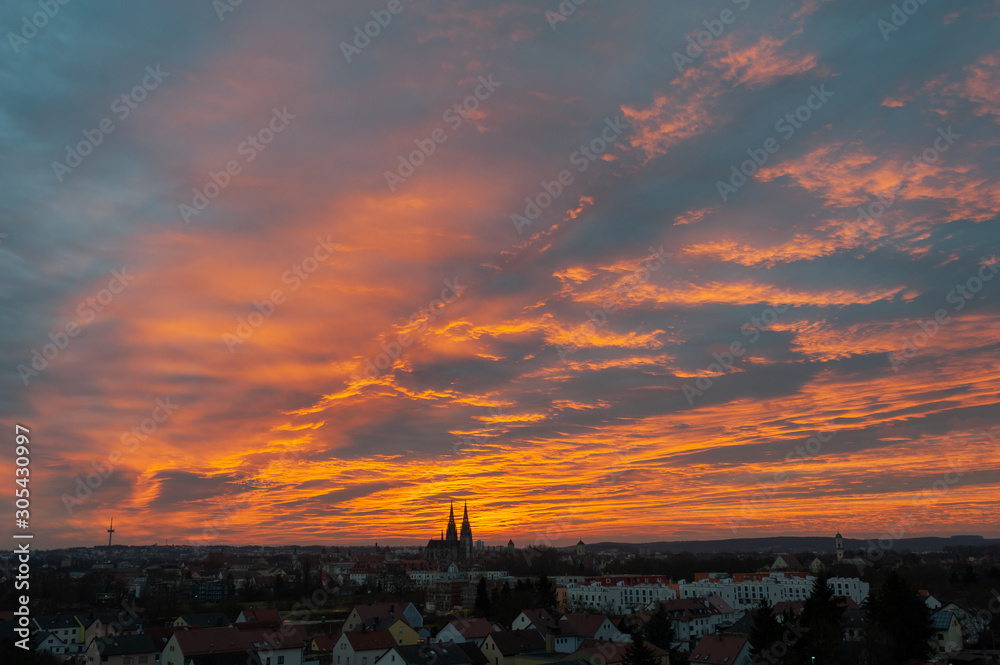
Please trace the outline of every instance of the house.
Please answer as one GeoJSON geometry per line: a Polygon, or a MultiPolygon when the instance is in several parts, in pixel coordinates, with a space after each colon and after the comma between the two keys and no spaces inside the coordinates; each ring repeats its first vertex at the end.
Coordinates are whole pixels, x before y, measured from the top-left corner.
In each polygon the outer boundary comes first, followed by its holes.
{"type": "Polygon", "coordinates": [[[333,658],[333,652],[337,641],[333,635],[325,634],[313,636],[306,649],[306,655],[310,660],[314,660],[321,665],[331,665],[333,658]]]}
{"type": "Polygon", "coordinates": [[[259,658],[261,665],[303,665],[303,653],[307,640],[304,626],[285,626],[278,629],[265,628],[239,629],[235,627],[226,627],[180,630],[174,633],[166,643],[161,656],[161,665],[190,665],[193,659],[196,665],[228,665],[228,654],[242,653],[243,665],[251,658],[259,658]]]}
{"type": "Polygon", "coordinates": [[[480,648],[488,660],[489,665],[515,665],[515,656],[526,653],[544,651],[546,650],[546,641],[537,630],[529,629],[525,630],[496,632],[489,634],[483,642],[480,648]]]}
{"type": "Polygon", "coordinates": [[[802,566],[794,555],[784,553],[778,555],[770,567],[770,571],[778,571],[799,572],[803,570],[802,566]]]}
{"type": "Polygon", "coordinates": [[[88,646],[94,638],[126,634],[137,634],[142,628],[140,621],[134,611],[110,612],[90,612],[76,616],[76,620],[84,630],[84,636],[83,643],[88,646]]]}
{"type": "Polygon", "coordinates": [[[163,651],[172,635],[176,632],[188,630],[184,627],[171,626],[153,626],[143,632],[151,637],[157,652],[156,663],[160,663],[163,651]]]}
{"type": "Polygon", "coordinates": [[[36,650],[50,653],[57,656],[68,656],[83,653],[85,646],[85,631],[75,617],[70,615],[50,615],[33,617],[35,637],[38,645],[36,650]]]}
{"type": "Polygon", "coordinates": [[[511,625],[511,630],[522,630],[532,628],[539,630],[544,635],[550,627],[554,626],[555,621],[551,615],[544,609],[529,609],[521,612],[513,621],[511,625]]]}
{"type": "Polygon", "coordinates": [[[345,621],[343,628],[344,632],[357,630],[367,618],[402,618],[411,628],[418,629],[423,626],[423,617],[412,603],[407,604],[387,602],[380,602],[367,605],[359,605],[354,607],[345,621]]]}
{"type": "Polygon", "coordinates": [[[399,646],[394,636],[386,629],[369,631],[345,631],[340,637],[334,647],[332,663],[336,665],[372,665],[391,648],[399,646]]]}
{"type": "MultiPolygon", "coordinates": [[[[613,665],[624,661],[625,653],[631,642],[617,642],[587,639],[579,650],[573,654],[570,658],[580,659],[591,665],[613,665]]],[[[669,665],[669,655],[667,651],[647,641],[645,645],[653,652],[657,665],[669,665]]]]}
{"type": "Polygon", "coordinates": [[[37,645],[36,651],[48,653],[61,659],[71,655],[71,645],[65,642],[53,633],[47,631],[37,630],[32,634],[37,645]]]}
{"type": "Polygon", "coordinates": [[[677,641],[675,645],[690,645],[695,643],[704,635],[714,633],[721,624],[733,623],[739,618],[736,611],[719,596],[707,596],[709,597],[674,599],[660,602],[660,608],[667,613],[673,623],[677,641]]]}
{"type": "Polygon", "coordinates": [[[502,632],[500,625],[483,618],[475,618],[471,619],[454,619],[440,630],[433,640],[434,642],[451,643],[459,644],[468,642],[480,647],[487,636],[493,632],[502,632]]]}
{"type": "Polygon", "coordinates": [[[407,624],[403,618],[387,617],[389,618],[373,618],[363,620],[360,630],[364,631],[383,630],[387,630],[393,635],[398,645],[413,645],[418,644],[421,640],[419,633],[407,624]]]}
{"type": "Polygon", "coordinates": [[[934,633],[929,642],[932,651],[936,653],[947,653],[961,650],[963,646],[963,639],[961,626],[955,613],[948,611],[938,611],[933,613],[931,618],[934,633]]]}
{"type": "Polygon", "coordinates": [[[459,644],[441,643],[433,643],[425,645],[410,645],[391,647],[374,665],[428,665],[432,663],[436,665],[489,665],[485,656],[471,641],[459,644]]]}
{"type": "Polygon", "coordinates": [[[116,635],[96,638],[89,644],[86,654],[86,665],[154,665],[156,657],[157,650],[152,637],[146,634],[135,634],[131,635],[116,635]]]}
{"type": "Polygon", "coordinates": [[[746,637],[717,633],[712,635],[704,635],[690,652],[689,663],[704,663],[708,665],[751,665],[750,643],[746,637]]]}
{"type": "Polygon", "coordinates": [[[593,639],[626,642],[630,640],[629,636],[621,632],[609,618],[602,614],[578,613],[568,613],[563,615],[559,621],[560,632],[569,635],[576,635],[583,639],[593,639]]]}
{"type": "Polygon", "coordinates": [[[925,603],[927,607],[933,611],[941,609],[943,604],[940,600],[936,598],[927,591],[922,589],[918,591],[918,594],[925,603]]]}
{"type": "Polygon", "coordinates": [[[231,626],[230,621],[221,613],[215,612],[216,613],[184,614],[175,619],[172,625],[182,627],[214,628],[231,626]]]}
{"type": "Polygon", "coordinates": [[[280,615],[276,609],[246,609],[241,611],[235,623],[263,623],[280,625],[282,622],[280,615]]]}

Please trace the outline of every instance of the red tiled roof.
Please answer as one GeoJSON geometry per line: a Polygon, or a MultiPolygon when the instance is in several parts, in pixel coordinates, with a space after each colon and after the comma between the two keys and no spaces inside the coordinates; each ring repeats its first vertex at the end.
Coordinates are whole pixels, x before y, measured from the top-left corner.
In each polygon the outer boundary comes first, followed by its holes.
{"type": "Polygon", "coordinates": [[[310,647],[315,649],[316,651],[324,653],[328,652],[332,652],[333,648],[337,641],[332,635],[323,634],[321,635],[317,635],[313,637],[310,647]]]}
{"type": "Polygon", "coordinates": [[[175,633],[174,637],[185,657],[193,655],[209,653],[223,653],[262,648],[293,648],[305,646],[306,636],[304,626],[293,626],[279,631],[268,629],[241,630],[231,627],[200,629],[194,629],[175,633]]]}
{"type": "Polygon", "coordinates": [[[458,631],[461,635],[467,639],[472,639],[485,637],[494,632],[500,632],[500,629],[493,623],[484,618],[475,618],[470,620],[455,619],[450,622],[458,631]]]}
{"type": "Polygon", "coordinates": [[[384,618],[391,617],[404,618],[404,611],[408,605],[406,603],[392,602],[379,602],[366,605],[357,605],[354,609],[358,614],[361,619],[372,618],[384,618]]]}
{"type": "Polygon", "coordinates": [[[360,651],[385,650],[398,645],[391,632],[385,629],[369,631],[347,631],[342,634],[348,640],[355,652],[360,651]]]}
{"type": "Polygon", "coordinates": [[[605,615],[600,614],[578,613],[567,613],[562,617],[561,622],[565,622],[576,634],[586,638],[593,638],[607,619],[605,615]]]}
{"type": "Polygon", "coordinates": [[[546,623],[552,620],[552,616],[544,609],[525,609],[522,613],[533,623],[537,625],[546,623]]]}
{"type": "Polygon", "coordinates": [[[748,643],[747,637],[731,635],[719,635],[705,635],[692,650],[689,659],[690,663],[705,663],[709,665],[732,665],[748,643]]]}

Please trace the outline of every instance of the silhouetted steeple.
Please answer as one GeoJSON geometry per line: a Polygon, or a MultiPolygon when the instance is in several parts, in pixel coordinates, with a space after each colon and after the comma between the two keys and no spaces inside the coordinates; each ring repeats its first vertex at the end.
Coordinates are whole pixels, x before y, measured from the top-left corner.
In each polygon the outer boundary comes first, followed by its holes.
{"type": "Polygon", "coordinates": [[[467,502],[465,502],[463,521],[461,529],[460,542],[461,557],[465,559],[472,559],[473,548],[473,544],[471,526],[469,520],[467,502]]]}
{"type": "Polygon", "coordinates": [[[454,509],[453,503],[452,502],[445,539],[447,543],[457,545],[459,539],[458,532],[455,520],[454,509]]]}

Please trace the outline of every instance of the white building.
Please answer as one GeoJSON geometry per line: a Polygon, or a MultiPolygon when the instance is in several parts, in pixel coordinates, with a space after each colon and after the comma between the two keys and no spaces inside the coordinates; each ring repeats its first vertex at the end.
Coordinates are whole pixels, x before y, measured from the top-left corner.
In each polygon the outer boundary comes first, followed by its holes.
{"type": "Polygon", "coordinates": [[[333,665],[372,665],[390,649],[399,645],[387,629],[368,631],[347,631],[341,634],[333,649],[333,665]]]}
{"type": "Polygon", "coordinates": [[[567,585],[567,608],[572,611],[580,610],[619,615],[630,613],[644,609],[659,601],[677,598],[677,591],[673,585],[659,584],[641,584],[629,586],[620,581],[611,586],[603,585],[597,581],[587,585],[582,585],[571,583],[567,585]]]}

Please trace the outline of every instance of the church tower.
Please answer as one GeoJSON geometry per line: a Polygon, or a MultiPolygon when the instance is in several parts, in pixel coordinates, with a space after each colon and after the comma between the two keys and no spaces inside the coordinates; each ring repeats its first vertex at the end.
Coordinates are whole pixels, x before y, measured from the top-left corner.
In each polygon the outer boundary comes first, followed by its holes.
{"type": "Polygon", "coordinates": [[[467,502],[465,502],[463,521],[461,528],[460,543],[460,557],[466,560],[470,560],[473,555],[473,540],[471,526],[469,520],[467,502]]]}
{"type": "Polygon", "coordinates": [[[843,543],[843,539],[839,531],[838,531],[835,537],[836,559],[838,563],[843,561],[844,553],[843,543]]]}
{"type": "Polygon", "coordinates": [[[453,502],[452,502],[445,538],[446,543],[450,547],[458,545],[458,534],[455,519],[453,502]]]}

